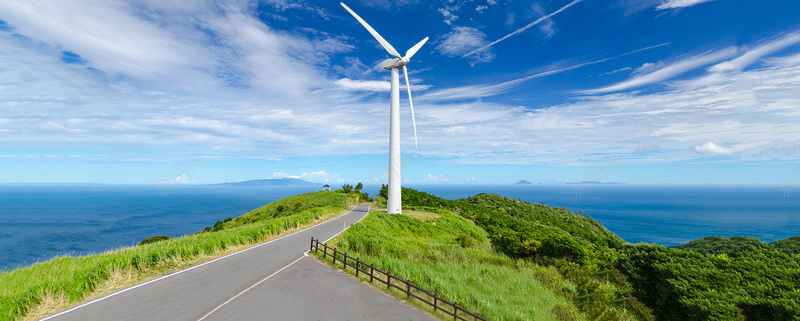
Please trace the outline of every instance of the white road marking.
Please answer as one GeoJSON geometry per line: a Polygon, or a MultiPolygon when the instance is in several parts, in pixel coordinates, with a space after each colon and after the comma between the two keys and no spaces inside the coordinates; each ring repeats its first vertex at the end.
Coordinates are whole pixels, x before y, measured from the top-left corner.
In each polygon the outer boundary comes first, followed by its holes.
{"type": "Polygon", "coordinates": [[[270,275],[256,283],[252,285],[238,294],[228,300],[209,312],[204,316],[197,321],[203,320],[215,312],[219,309],[231,302],[235,299],[257,286],[282,271],[304,258],[302,255],[301,257],[270,275]]]}
{"type": "MultiPolygon", "coordinates": [[[[88,302],[74,307],[70,309],[51,315],[39,320],[43,321],[51,319],[78,309],[107,299],[112,297],[143,286],[192,270],[200,267],[251,250],[271,243],[293,235],[302,232],[330,223],[352,212],[355,208],[352,209],[352,210],[338,217],[322,223],[312,226],[301,231],[280,237],[258,245],[230,254],[204,263],[194,266],[142,283],[136,285],[88,302]]],[[[303,256],[307,256],[308,251],[306,251],[303,256]]],[[[333,236],[339,235],[342,231],[333,236]]]]}

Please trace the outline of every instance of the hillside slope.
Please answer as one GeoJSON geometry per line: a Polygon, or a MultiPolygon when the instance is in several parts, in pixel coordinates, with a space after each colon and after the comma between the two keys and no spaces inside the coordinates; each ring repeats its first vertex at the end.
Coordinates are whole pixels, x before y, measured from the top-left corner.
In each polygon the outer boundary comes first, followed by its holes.
{"type": "Polygon", "coordinates": [[[32,315],[42,317],[48,313],[64,309],[90,298],[138,283],[149,278],[168,273],[268,240],[287,230],[310,225],[323,219],[333,217],[335,213],[346,210],[349,198],[347,194],[335,192],[315,192],[286,198],[252,211],[238,218],[219,221],[214,228],[207,228],[207,232],[199,232],[195,234],[83,257],[60,257],[28,267],[0,273],[0,320],[17,320],[32,315]]]}
{"type": "MultiPolygon", "coordinates": [[[[617,255],[616,247],[621,247],[624,243],[620,238],[586,216],[542,205],[526,203],[491,194],[481,194],[471,198],[457,201],[447,200],[416,190],[403,189],[404,213],[419,211],[438,214],[445,218],[458,217],[483,231],[479,235],[466,227],[432,232],[438,240],[430,238],[416,228],[400,228],[400,226],[426,226],[427,220],[416,221],[403,215],[389,215],[383,227],[372,226],[364,227],[368,231],[386,229],[392,238],[381,237],[377,235],[361,236],[356,228],[344,233],[337,242],[342,247],[369,258],[380,267],[392,269],[392,273],[403,273],[414,279],[428,279],[429,275],[438,273],[438,269],[426,270],[424,266],[449,263],[454,272],[440,278],[451,280],[474,276],[479,284],[467,291],[442,292],[473,310],[494,320],[522,320],[542,317],[563,320],[653,320],[650,310],[631,295],[633,288],[626,278],[614,265],[617,255]],[[520,291],[518,287],[506,284],[500,279],[492,279],[487,272],[510,267],[539,285],[536,291],[519,293],[525,302],[510,301],[497,311],[492,301],[503,291],[520,291]],[[483,269],[466,271],[457,267],[479,266],[486,263],[483,269]],[[532,305],[537,306],[535,315],[526,309],[532,305]],[[553,295],[564,301],[552,300],[553,295]],[[459,246],[470,249],[460,250],[459,246]]],[[[375,224],[370,219],[360,224],[375,224]]],[[[385,196],[385,192],[377,198],[380,202],[385,196]]],[[[430,283],[436,287],[442,287],[441,283],[430,283]]]]}

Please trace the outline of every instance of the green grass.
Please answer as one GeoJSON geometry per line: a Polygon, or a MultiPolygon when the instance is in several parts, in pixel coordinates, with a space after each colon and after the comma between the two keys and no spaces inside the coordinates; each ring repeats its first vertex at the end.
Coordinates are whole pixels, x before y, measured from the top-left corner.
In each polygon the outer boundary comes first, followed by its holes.
{"type": "Polygon", "coordinates": [[[0,274],[0,320],[15,320],[23,318],[55,299],[55,309],[62,309],[99,294],[96,292],[113,290],[114,284],[121,282],[119,286],[124,286],[217,257],[235,249],[264,242],[287,230],[294,230],[298,225],[307,225],[330,213],[344,210],[349,200],[347,195],[334,192],[315,192],[287,198],[255,210],[227,223],[221,231],[191,235],[84,257],[59,257],[46,262],[0,274]],[[301,207],[284,208],[279,215],[268,215],[281,205],[302,203],[301,207]]]}
{"type": "MultiPolygon", "coordinates": [[[[419,286],[490,320],[583,320],[584,316],[564,294],[574,292],[574,285],[562,278],[556,268],[537,265],[523,260],[515,260],[494,251],[485,231],[470,221],[448,211],[430,208],[427,214],[408,213],[423,219],[416,218],[409,215],[390,215],[380,212],[373,212],[366,218],[332,241],[331,245],[381,269],[388,271],[419,286]]],[[[411,303],[418,302],[412,298],[411,303]]]]}

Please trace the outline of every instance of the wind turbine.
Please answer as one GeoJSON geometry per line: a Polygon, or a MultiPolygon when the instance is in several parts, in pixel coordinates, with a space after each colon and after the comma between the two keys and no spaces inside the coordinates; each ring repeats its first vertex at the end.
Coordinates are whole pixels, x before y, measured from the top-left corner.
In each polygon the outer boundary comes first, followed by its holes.
{"type": "Polygon", "coordinates": [[[401,57],[399,53],[379,34],[365,21],[346,5],[340,2],[341,5],[363,25],[382,46],[387,52],[397,58],[391,58],[386,60],[381,63],[381,67],[391,71],[390,117],[390,148],[389,177],[387,207],[387,213],[392,214],[401,214],[401,165],[400,142],[399,107],[399,70],[403,69],[408,94],[414,132],[415,144],[418,148],[417,141],[417,136],[413,105],[407,69],[405,66],[413,55],[430,39],[426,37],[407,51],[405,55],[401,57]]]}

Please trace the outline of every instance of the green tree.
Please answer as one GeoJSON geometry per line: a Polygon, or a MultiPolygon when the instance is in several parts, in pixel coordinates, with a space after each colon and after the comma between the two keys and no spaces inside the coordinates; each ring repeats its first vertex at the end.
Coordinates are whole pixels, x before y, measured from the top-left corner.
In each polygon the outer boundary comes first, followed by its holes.
{"type": "Polygon", "coordinates": [[[361,193],[362,187],[363,189],[363,185],[360,181],[356,186],[355,188],[355,192],[357,193],[361,193]]]}
{"type": "Polygon", "coordinates": [[[224,222],[218,220],[214,225],[213,230],[214,231],[218,231],[223,229],[224,227],[224,222]]]}
{"type": "Polygon", "coordinates": [[[342,190],[346,193],[350,193],[353,189],[353,186],[349,184],[343,184],[342,186],[342,190]]]}
{"type": "Polygon", "coordinates": [[[376,197],[377,198],[382,198],[385,206],[385,201],[388,197],[388,187],[386,184],[382,184],[378,194],[376,197]]]}

